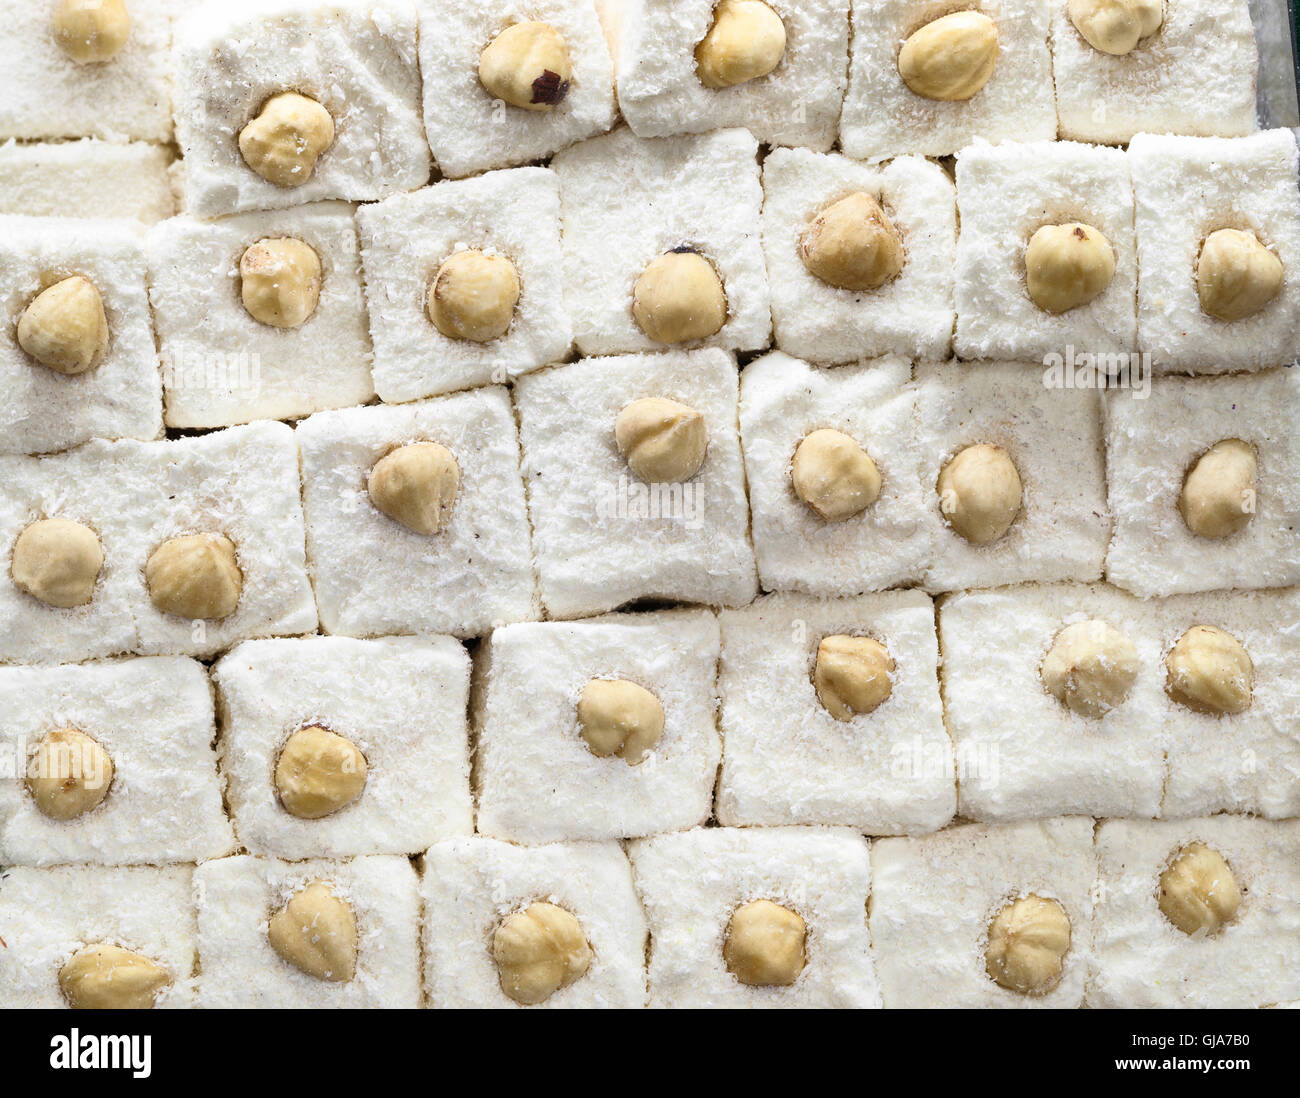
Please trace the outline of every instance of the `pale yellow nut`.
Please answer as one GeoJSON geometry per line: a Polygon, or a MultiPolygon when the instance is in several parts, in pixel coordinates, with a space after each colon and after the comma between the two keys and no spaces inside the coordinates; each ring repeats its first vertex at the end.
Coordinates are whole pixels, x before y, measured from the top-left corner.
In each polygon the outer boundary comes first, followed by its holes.
{"type": "Polygon", "coordinates": [[[152,603],[158,610],[184,618],[216,620],[227,617],[236,610],[242,591],[243,578],[237,562],[234,543],[222,534],[196,534],[175,537],[161,544],[148,559],[145,569],[145,579],[152,603]]]}
{"type": "Polygon", "coordinates": [[[567,94],[573,76],[568,46],[562,34],[548,23],[532,21],[514,24],[502,32],[482,51],[479,61],[479,79],[489,95],[516,107],[532,111],[548,111],[560,104],[567,94]]]}
{"type": "Polygon", "coordinates": [[[592,679],[584,686],[577,704],[577,713],[580,733],[592,753],[601,757],[618,756],[630,765],[638,765],[661,739],[666,719],[662,705],[654,694],[638,684],[625,680],[592,679]]]}
{"type": "Polygon", "coordinates": [[[246,249],[240,260],[241,294],[244,307],[251,317],[266,325],[282,328],[298,327],[311,317],[318,305],[322,286],[322,268],[318,254],[311,246],[296,238],[268,238],[257,242],[246,249]]]}
{"type": "Polygon", "coordinates": [[[1254,515],[1256,500],[1257,456],[1254,447],[1238,438],[1221,440],[1198,458],[1187,474],[1178,501],[1179,510],[1190,531],[1201,537],[1215,539],[1227,537],[1244,529],[1254,515]]]}
{"type": "Polygon", "coordinates": [[[1068,915],[1057,901],[1030,894],[1009,903],[999,912],[990,925],[985,957],[986,972],[1000,987],[1026,995],[1041,994],[1049,991],[1059,981],[1071,943],[1071,925],[1068,915]]]}
{"type": "Polygon", "coordinates": [[[350,740],[327,729],[313,725],[298,730],[289,737],[277,760],[274,777],[275,786],[282,806],[293,816],[306,819],[318,819],[332,814],[355,802],[363,793],[369,769],[364,755],[350,740]]]}
{"type": "Polygon", "coordinates": [[[727,302],[722,283],[713,265],[696,251],[685,249],[662,254],[647,266],[634,284],[632,310],[637,323],[650,339],[660,343],[679,343],[708,338],[720,331],[727,319],[727,302]]]}
{"type": "Polygon", "coordinates": [[[941,511],[956,533],[974,545],[990,545],[1005,535],[1021,509],[1022,486],[1015,464],[1003,448],[986,443],[965,448],[943,467],[937,482],[941,511]]]}
{"type": "Polygon", "coordinates": [[[454,254],[442,263],[429,285],[426,308],[430,320],[447,338],[477,342],[487,342],[504,336],[511,326],[521,291],[521,285],[515,265],[505,257],[488,255],[478,250],[464,250],[454,254]]]}
{"type": "Polygon", "coordinates": [[[1043,683],[1048,692],[1070,711],[1089,719],[1100,719],[1127,699],[1137,678],[1139,663],[1137,650],[1129,638],[1104,621],[1090,620],[1069,625],[1058,634],[1043,661],[1040,671],[1043,683]]]}
{"type": "Polygon", "coordinates": [[[307,182],[313,175],[318,159],[334,141],[335,130],[333,119],[325,107],[315,100],[296,92],[283,92],[268,99],[259,112],[240,132],[238,142],[242,157],[250,169],[273,184],[284,187],[297,187],[307,182]]]}
{"type": "Polygon", "coordinates": [[[1185,846],[1159,878],[1158,907],[1171,924],[1188,936],[1210,936],[1216,934],[1235,917],[1242,901],[1242,893],[1232,870],[1220,853],[1198,841],[1185,846]]]}
{"type": "Polygon", "coordinates": [[[51,731],[42,738],[28,764],[26,785],[36,807],[45,817],[56,820],[71,820],[96,808],[107,796],[115,771],[111,758],[101,744],[80,730],[68,727],[51,731]]]}
{"type": "Polygon", "coordinates": [[[1087,224],[1073,222],[1040,227],[1031,237],[1025,256],[1028,295],[1039,308],[1051,314],[1060,314],[1087,304],[1104,292],[1113,279],[1116,265],[1113,248],[1103,234],[1087,224]]]}
{"type": "Polygon", "coordinates": [[[375,463],[368,476],[368,493],[373,504],[383,514],[414,532],[427,535],[437,533],[448,524],[459,491],[460,469],[455,457],[445,446],[434,442],[416,442],[399,447],[375,463]]]}
{"type": "Polygon", "coordinates": [[[1068,14],[1079,34],[1095,49],[1111,55],[1125,55],[1135,49],[1141,40],[1155,33],[1164,22],[1163,0],[1068,0],[1068,14]]]}
{"type": "Polygon", "coordinates": [[[824,428],[813,431],[800,442],[792,459],[791,476],[794,493],[825,521],[839,522],[861,513],[878,499],[882,488],[882,478],[876,465],[863,448],[850,436],[840,431],[824,428]]]}
{"type": "Polygon", "coordinates": [[[1251,706],[1254,683],[1254,669],[1252,660],[1239,640],[1225,631],[1214,626],[1194,625],[1181,636],[1166,657],[1167,692],[1174,701],[1195,711],[1208,714],[1237,714],[1251,706]]]}
{"type": "Polygon", "coordinates": [[[798,252],[806,269],[817,278],[834,287],[857,291],[875,290],[894,279],[904,267],[905,256],[902,238],[875,198],[864,192],[859,191],[838,200],[821,212],[799,236],[798,252]]]}
{"type": "Polygon", "coordinates": [[[325,981],[339,983],[352,980],[356,973],[359,940],[355,915],[350,905],[336,895],[328,882],[316,880],[297,892],[268,922],[268,936],[271,946],[281,958],[304,973],[325,981]]]}
{"type": "Polygon", "coordinates": [[[793,984],[806,965],[806,924],[801,916],[787,907],[764,898],[741,905],[732,914],[723,944],[723,955],[727,969],[740,983],[750,986],[788,986],[793,984]]]}
{"type": "Polygon", "coordinates": [[[593,958],[593,953],[579,920],[569,911],[548,902],[535,902],[505,918],[494,932],[492,950],[503,992],[514,1001],[526,1005],[540,1004],[558,991],[572,984],[587,973],[593,958]]]}
{"type": "Polygon", "coordinates": [[[56,0],[52,18],[52,27],[56,43],[65,55],[78,64],[100,63],[109,60],[118,54],[127,42],[130,32],[130,19],[124,0],[56,0]]]}
{"type": "Polygon", "coordinates": [[[614,430],[616,445],[634,474],[647,483],[674,483],[690,480],[702,467],[708,444],[707,428],[703,416],[691,407],[669,399],[655,397],[636,400],[624,407],[616,418],[614,430]]]}
{"type": "Polygon", "coordinates": [[[885,646],[872,638],[846,635],[832,635],[822,639],[818,648],[814,671],[814,686],[820,702],[836,720],[847,721],[858,715],[872,712],[887,700],[892,692],[891,674],[896,670],[895,662],[885,646]]]}
{"type": "Polygon", "coordinates": [[[992,76],[998,55],[998,37],[995,23],[984,14],[973,11],[962,11],[946,15],[920,28],[905,41],[898,58],[898,68],[903,81],[913,93],[928,99],[943,101],[968,100],[978,93],[992,76]]]}
{"type": "Polygon", "coordinates": [[[30,302],[19,318],[16,335],[20,347],[37,362],[61,374],[75,375],[87,372],[98,364],[107,349],[109,331],[101,295],[93,282],[81,276],[72,276],[47,287],[30,302]]]}
{"type": "Polygon", "coordinates": [[[133,1010],[153,1008],[159,995],[171,986],[172,980],[165,968],[142,954],[111,944],[95,944],[80,949],[61,966],[58,975],[60,990],[73,1009],[122,1009],[133,1010]]]}
{"type": "Polygon", "coordinates": [[[786,45],[786,32],[780,16],[763,0],[721,0],[714,9],[712,25],[694,51],[698,76],[703,86],[716,90],[738,85],[770,74],[782,60],[786,45]]]}
{"type": "Polygon", "coordinates": [[[26,593],[52,607],[71,608],[90,603],[104,562],[104,556],[98,535],[86,525],[63,519],[44,519],[32,523],[23,529],[14,543],[11,564],[11,571],[15,584],[26,593]]]}
{"type": "Polygon", "coordinates": [[[1280,259],[1252,233],[1234,229],[1221,229],[1210,234],[1203,243],[1197,265],[1198,296],[1202,310],[1211,317],[1226,322],[1237,321],[1258,313],[1280,294],[1284,280],[1284,270],[1280,259]]]}

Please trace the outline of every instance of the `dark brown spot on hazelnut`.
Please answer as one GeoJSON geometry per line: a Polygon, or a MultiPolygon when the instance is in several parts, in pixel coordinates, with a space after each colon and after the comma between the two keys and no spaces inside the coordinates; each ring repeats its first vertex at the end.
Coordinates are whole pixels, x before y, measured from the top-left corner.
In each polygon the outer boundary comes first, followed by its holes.
{"type": "Polygon", "coordinates": [[[1076,226],[1073,230],[1073,235],[1082,240],[1087,240],[1087,234],[1081,226],[1076,226]]]}
{"type": "Polygon", "coordinates": [[[563,80],[558,73],[550,70],[543,70],[543,74],[532,82],[532,102],[554,105],[562,101],[566,95],[569,88],[569,81],[563,80]]]}

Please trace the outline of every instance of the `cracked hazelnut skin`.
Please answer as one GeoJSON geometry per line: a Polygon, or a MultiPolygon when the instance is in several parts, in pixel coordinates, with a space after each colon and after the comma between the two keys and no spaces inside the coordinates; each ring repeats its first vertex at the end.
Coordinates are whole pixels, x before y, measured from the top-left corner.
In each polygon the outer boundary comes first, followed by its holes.
{"type": "Polygon", "coordinates": [[[1225,631],[1214,626],[1194,625],[1181,636],[1166,657],[1167,692],[1174,701],[1196,712],[1213,715],[1241,713],[1251,706],[1254,681],[1253,662],[1239,640],[1225,631]]]}
{"type": "Polygon", "coordinates": [[[1184,846],[1160,877],[1157,901],[1160,910],[1173,926],[1187,935],[1206,937],[1216,935],[1235,918],[1242,901],[1241,889],[1230,867],[1219,852],[1198,841],[1184,846]]]}
{"type": "Polygon", "coordinates": [[[1100,719],[1127,700],[1138,674],[1139,660],[1136,648],[1126,636],[1105,622],[1094,620],[1070,624],[1057,635],[1041,666],[1041,677],[1048,692],[1070,711],[1090,719],[1100,719]]]}
{"type": "Polygon", "coordinates": [[[882,482],[878,468],[863,448],[847,434],[831,429],[818,429],[806,436],[796,448],[791,465],[792,486],[798,498],[824,520],[830,522],[843,521],[863,512],[879,498],[882,482]]]}
{"type": "Polygon", "coordinates": [[[1105,291],[1113,279],[1116,265],[1113,248],[1103,234],[1092,226],[1077,222],[1042,226],[1031,237],[1025,255],[1027,292],[1034,304],[1049,314],[1058,315],[1088,304],[1105,291]]]}
{"type": "Polygon", "coordinates": [[[638,399],[624,407],[616,418],[614,429],[616,445],[634,475],[647,483],[676,483],[688,480],[698,473],[705,459],[708,443],[707,428],[703,416],[693,408],[672,400],[654,397],[638,399]]]}
{"type": "Polygon", "coordinates": [[[792,985],[807,964],[806,949],[807,931],[804,919],[791,909],[766,899],[759,899],[742,905],[732,913],[723,945],[723,958],[728,971],[743,985],[759,987],[776,987],[792,985]]]}
{"type": "Polygon", "coordinates": [[[130,33],[130,18],[124,0],[56,0],[51,25],[55,40],[61,51],[76,64],[92,64],[105,62],[116,56],[127,43],[130,33]]]}
{"type": "Polygon", "coordinates": [[[87,372],[98,365],[106,353],[109,335],[107,320],[99,290],[88,278],[72,275],[49,286],[36,295],[20,315],[16,330],[16,339],[23,351],[39,364],[61,374],[72,376],[87,372]]]}
{"type": "Polygon", "coordinates": [[[63,519],[43,519],[29,524],[19,535],[14,544],[11,561],[11,573],[15,583],[25,593],[54,608],[69,609],[91,602],[104,561],[103,551],[98,535],[86,525],[63,519]]]}
{"type": "Polygon", "coordinates": [[[723,285],[712,263],[696,251],[684,249],[662,254],[653,260],[637,279],[633,291],[632,309],[634,317],[643,332],[653,341],[666,344],[681,343],[708,338],[721,330],[727,320],[727,303],[723,285]]]}
{"type": "Polygon", "coordinates": [[[1022,486],[1015,464],[1003,448],[985,443],[964,448],[943,467],[937,483],[941,512],[956,533],[974,545],[986,545],[997,541],[1007,533],[1020,511],[1022,502],[1022,486]]]}
{"type": "Polygon", "coordinates": [[[1198,257],[1196,272],[1198,295],[1202,310],[1212,318],[1228,323],[1244,319],[1261,311],[1279,295],[1284,283],[1284,270],[1280,259],[1260,242],[1255,233],[1234,229],[1220,229],[1210,234],[1204,242],[1198,257]]]}
{"type": "Polygon", "coordinates": [[[505,336],[510,328],[521,292],[521,285],[514,263],[502,256],[490,256],[476,248],[455,253],[442,263],[429,285],[425,308],[430,320],[443,335],[451,339],[483,343],[505,336]]]}
{"type": "Polygon", "coordinates": [[[1025,995],[1046,994],[1059,982],[1071,943],[1071,925],[1068,915],[1057,901],[1031,894],[1010,902],[999,912],[990,925],[985,956],[986,973],[1001,987],[1025,995]]]}
{"type": "Polygon", "coordinates": [[[1189,530],[1197,536],[1212,539],[1228,537],[1246,528],[1254,515],[1258,462],[1254,447],[1238,438],[1221,440],[1200,456],[1187,473],[1178,500],[1179,510],[1189,530]]]}
{"type": "Polygon", "coordinates": [[[239,132],[238,143],[242,158],[251,170],[273,184],[283,187],[297,187],[307,182],[313,175],[319,158],[333,142],[335,134],[334,122],[327,109],[314,99],[296,92],[282,92],[266,100],[258,114],[239,132]]]}
{"type": "Polygon", "coordinates": [[[917,30],[904,43],[898,58],[898,70],[905,84],[916,95],[936,101],[967,101],[978,93],[992,76],[998,56],[998,38],[995,23],[984,14],[973,11],[959,11],[938,18],[917,30]]]}
{"type": "Polygon", "coordinates": [[[158,995],[171,986],[172,980],[166,969],[148,957],[119,946],[105,943],[87,946],[74,953],[61,967],[58,974],[59,987],[69,1005],[75,1009],[150,1009],[155,1006],[158,995]]]}
{"type": "Polygon", "coordinates": [[[859,191],[842,198],[824,209],[805,229],[799,238],[798,253],[806,269],[821,281],[837,288],[863,292],[877,289],[893,280],[901,271],[905,263],[905,254],[901,235],[872,195],[859,191]]]}
{"type": "Polygon", "coordinates": [[[593,754],[601,757],[616,756],[632,766],[638,765],[657,744],[663,733],[665,717],[662,705],[654,694],[640,685],[627,680],[592,679],[584,687],[577,705],[580,734],[593,754]]]}
{"type": "Polygon", "coordinates": [[[277,760],[274,781],[281,804],[290,815],[305,819],[319,819],[335,813],[355,802],[363,794],[368,774],[367,762],[361,751],[348,739],[320,726],[312,725],[299,730],[289,737],[277,760]]]}
{"type": "Polygon", "coordinates": [[[704,86],[718,91],[769,75],[780,63],[786,47],[786,32],[780,16],[763,0],[721,0],[714,9],[712,25],[694,51],[698,77],[704,86]]]}
{"type": "Polygon", "coordinates": [[[1132,52],[1140,42],[1160,29],[1164,21],[1163,0],[1070,0],[1068,7],[1069,18],[1081,36],[1094,48],[1105,53],[1118,56],[1132,52]]]}
{"type": "Polygon", "coordinates": [[[355,915],[350,905],[336,895],[328,882],[318,880],[310,883],[295,894],[268,922],[268,938],[275,952],[289,964],[309,975],[326,982],[343,983],[355,978],[359,939],[355,915]]]}
{"type": "Polygon", "coordinates": [[[535,902],[503,919],[493,935],[492,954],[498,970],[501,989],[507,997],[522,1005],[534,1005],[545,1001],[558,991],[569,986],[586,974],[594,956],[579,920],[570,912],[550,902],[535,902]]]}
{"type": "Polygon", "coordinates": [[[447,526],[459,491],[460,471],[458,463],[450,450],[437,442],[417,442],[398,447],[374,464],[368,476],[367,487],[371,501],[382,514],[417,534],[435,535],[447,526]]]}
{"type": "Polygon", "coordinates": [[[195,534],[175,537],[164,542],[150,555],[145,567],[145,579],[151,602],[161,612],[189,619],[220,620],[235,612],[242,592],[243,576],[238,566],[234,543],[223,534],[195,534]]]}
{"type": "Polygon", "coordinates": [[[534,112],[552,110],[562,102],[568,93],[572,76],[572,67],[567,43],[560,32],[547,23],[534,21],[514,24],[503,31],[482,51],[479,61],[479,79],[488,94],[513,106],[534,112]]]}
{"type": "Polygon", "coordinates": [[[115,772],[111,758],[101,744],[78,729],[69,727],[52,730],[38,744],[34,759],[29,761],[26,786],[38,811],[47,818],[62,821],[74,819],[93,810],[107,797],[115,772]]]}
{"type": "Polygon", "coordinates": [[[312,316],[318,305],[322,286],[322,268],[317,252],[303,241],[295,238],[268,238],[257,242],[246,249],[240,260],[241,298],[246,311],[257,321],[277,328],[294,328],[303,324],[312,316]]]}
{"type": "Polygon", "coordinates": [[[822,639],[818,647],[813,678],[816,693],[821,703],[836,721],[849,721],[855,716],[872,712],[887,700],[892,692],[891,674],[896,670],[895,662],[885,646],[872,638],[846,635],[832,635],[822,639]]]}

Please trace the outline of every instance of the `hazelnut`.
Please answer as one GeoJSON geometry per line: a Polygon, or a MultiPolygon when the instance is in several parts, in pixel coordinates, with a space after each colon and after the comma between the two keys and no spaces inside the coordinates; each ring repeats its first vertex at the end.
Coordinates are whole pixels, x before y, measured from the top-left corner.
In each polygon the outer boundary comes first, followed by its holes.
{"type": "Polygon", "coordinates": [[[1031,894],[1017,899],[1003,907],[990,925],[985,957],[987,974],[1002,988],[1028,995],[1046,993],[1059,981],[1071,942],[1071,925],[1067,914],[1057,901],[1031,894]]]}
{"type": "Polygon", "coordinates": [[[430,320],[443,335],[451,339],[486,342],[502,337],[510,328],[521,291],[520,281],[514,264],[503,256],[490,256],[479,250],[464,250],[454,254],[442,263],[428,287],[426,309],[430,320]]]}
{"type": "Polygon", "coordinates": [[[956,533],[974,545],[986,545],[996,541],[1007,533],[1021,508],[1022,486],[1015,464],[1004,449],[996,445],[978,444],[963,449],[944,466],[938,479],[937,489],[940,497],[940,509],[956,533]]]}
{"type": "Polygon", "coordinates": [[[516,1002],[530,1006],[542,1002],[556,992],[571,985],[587,972],[593,958],[593,952],[578,919],[568,911],[548,902],[535,902],[505,918],[494,932],[492,948],[503,993],[516,1002]]]}
{"type": "Polygon", "coordinates": [[[368,768],[364,755],[349,739],[314,724],[298,730],[289,737],[276,762],[274,781],[281,804],[293,816],[306,819],[318,819],[330,815],[355,802],[361,795],[366,784],[368,768]]]}
{"type": "Polygon", "coordinates": [[[665,718],[663,707],[655,695],[638,684],[625,680],[592,679],[583,688],[577,707],[580,734],[593,754],[602,757],[617,755],[630,765],[638,765],[659,741],[663,733],[665,718]]]}
{"type": "Polygon", "coordinates": [[[727,303],[722,283],[713,265],[696,251],[685,249],[672,251],[659,256],[648,265],[636,281],[633,292],[633,314],[638,324],[650,339],[660,343],[681,343],[708,338],[721,330],[727,319],[727,303]]]}
{"type": "Polygon", "coordinates": [[[1178,502],[1179,510],[1191,533],[1204,538],[1224,538],[1241,531],[1250,523],[1255,508],[1257,459],[1254,447],[1239,439],[1232,438],[1220,441],[1199,457],[1185,478],[1178,502]]]}
{"type": "Polygon", "coordinates": [[[1280,259],[1260,242],[1254,233],[1234,229],[1222,229],[1209,234],[1202,246],[1197,265],[1197,284],[1201,309],[1210,316],[1224,322],[1236,321],[1258,313],[1277,297],[1282,288],[1284,272],[1280,259]]]}
{"type": "Polygon", "coordinates": [[[322,282],[322,268],[317,252],[302,240],[291,238],[268,238],[257,242],[244,251],[240,261],[241,293],[245,310],[256,320],[267,325],[282,328],[298,327],[311,317],[318,305],[322,282]]]}
{"type": "Polygon", "coordinates": [[[860,190],[837,201],[826,208],[808,225],[799,238],[798,253],[808,271],[822,281],[834,287],[857,291],[875,290],[895,278],[902,269],[905,259],[901,235],[887,217],[876,199],[860,190]]]}
{"type": "Polygon", "coordinates": [[[723,946],[723,955],[727,969],[740,983],[751,986],[788,986],[794,983],[806,964],[806,923],[800,915],[786,907],[766,899],[745,903],[734,911],[730,920],[723,946]]]}
{"type": "Polygon", "coordinates": [[[877,500],[881,492],[882,480],[876,465],[862,447],[848,435],[833,429],[818,429],[806,436],[797,446],[792,460],[791,477],[795,494],[825,521],[838,522],[860,513],[877,500]]]}
{"type": "Polygon", "coordinates": [[[158,610],[184,618],[217,620],[228,616],[236,610],[242,591],[243,576],[237,564],[234,543],[222,534],[195,534],[171,538],[156,549],[146,563],[145,578],[152,603],[158,610]]]}
{"type": "Polygon", "coordinates": [[[1097,297],[1111,284],[1115,271],[1115,254],[1107,238],[1094,228],[1079,222],[1042,226],[1031,236],[1025,256],[1028,297],[1041,309],[1052,314],[1060,314],[1087,304],[1097,297]]]}
{"type": "Polygon", "coordinates": [[[106,798],[115,773],[113,763],[107,752],[96,740],[75,728],[67,727],[51,731],[40,741],[28,766],[26,785],[38,810],[49,819],[71,820],[94,809],[106,798]]]}
{"type": "Polygon", "coordinates": [[[161,965],[139,953],[112,944],[94,944],[78,950],[60,968],[58,978],[60,988],[69,1005],[75,1009],[149,1009],[154,1007],[158,996],[172,985],[171,977],[161,965]]]}
{"type": "Polygon", "coordinates": [[[437,533],[447,525],[456,500],[460,482],[460,470],[454,455],[443,445],[433,442],[417,442],[398,447],[374,464],[368,476],[368,492],[375,507],[383,514],[414,532],[427,535],[437,533]]]}
{"type": "Polygon", "coordinates": [[[30,302],[19,318],[16,333],[17,341],[22,350],[38,363],[61,374],[75,375],[87,372],[99,363],[108,347],[108,326],[101,295],[93,283],[81,276],[72,276],[47,287],[30,302]]]}
{"type": "Polygon", "coordinates": [[[615,421],[615,441],[633,474],[648,483],[674,483],[688,480],[700,470],[706,454],[708,442],[707,429],[703,416],[693,408],[672,400],[661,398],[644,398],[632,402],[621,410],[615,421]]]}
{"type": "Polygon", "coordinates": [[[130,33],[130,19],[124,0],[56,0],[52,20],[52,27],[56,43],[66,56],[78,64],[100,63],[109,60],[119,53],[126,43],[130,33]]]}
{"type": "Polygon", "coordinates": [[[15,584],[26,593],[52,607],[71,608],[90,603],[105,559],[98,535],[85,525],[65,519],[45,519],[30,523],[19,535],[13,547],[11,570],[15,584]]]}
{"type": "Polygon", "coordinates": [[[1163,23],[1163,0],[1068,0],[1068,14],[1079,34],[1095,49],[1111,55],[1125,55],[1135,49],[1139,42],[1157,31],[1163,23]]]}
{"type": "Polygon", "coordinates": [[[241,129],[238,140],[241,155],[249,168],[268,181],[282,187],[298,187],[310,179],[320,156],[333,142],[335,134],[334,122],[328,111],[316,100],[295,92],[282,92],[265,101],[256,117],[241,129]]]}
{"type": "Polygon", "coordinates": [[[1139,666],[1137,650],[1129,638],[1104,621],[1090,620],[1069,625],[1059,633],[1043,661],[1040,672],[1046,690],[1070,711],[1086,718],[1100,719],[1127,699],[1137,677],[1139,666]]]}
{"type": "Polygon", "coordinates": [[[847,721],[860,714],[870,713],[886,701],[892,693],[891,675],[897,667],[886,647],[872,638],[846,635],[832,635],[822,639],[818,648],[814,672],[814,686],[820,702],[836,720],[847,721]]]}
{"type": "Polygon", "coordinates": [[[307,974],[325,981],[340,983],[350,981],[355,976],[358,951],[358,931],[354,913],[350,905],[335,895],[329,882],[318,880],[310,883],[298,892],[268,921],[268,936],[271,946],[287,962],[307,974]]]}
{"type": "Polygon", "coordinates": [[[532,21],[514,24],[498,35],[481,53],[479,63],[479,79],[490,96],[517,107],[532,111],[546,111],[554,108],[564,99],[569,89],[572,71],[568,47],[562,34],[548,23],[532,21]]]}
{"type": "Polygon", "coordinates": [[[1159,883],[1158,906],[1170,923],[1187,935],[1211,936],[1217,933],[1235,917],[1242,900],[1242,893],[1231,869],[1220,853],[1200,842],[1193,842],[1180,850],[1177,856],[1161,875],[1159,883]]]}
{"type": "Polygon", "coordinates": [[[1194,625],[1181,636],[1166,657],[1167,692],[1174,701],[1197,712],[1209,714],[1236,714],[1250,708],[1254,682],[1254,668],[1250,657],[1238,639],[1216,626],[1194,625]]]}
{"type": "Polygon", "coordinates": [[[786,32],[780,16],[763,0],[720,0],[713,12],[713,20],[709,30],[694,50],[699,79],[705,87],[717,90],[737,85],[768,75],[780,64],[786,45],[786,32]]]}
{"type": "Polygon", "coordinates": [[[968,100],[978,93],[991,77],[998,55],[998,38],[995,24],[987,15],[973,11],[961,11],[946,15],[927,24],[912,34],[903,45],[898,58],[898,69],[903,81],[913,93],[924,98],[942,101],[968,100]]]}

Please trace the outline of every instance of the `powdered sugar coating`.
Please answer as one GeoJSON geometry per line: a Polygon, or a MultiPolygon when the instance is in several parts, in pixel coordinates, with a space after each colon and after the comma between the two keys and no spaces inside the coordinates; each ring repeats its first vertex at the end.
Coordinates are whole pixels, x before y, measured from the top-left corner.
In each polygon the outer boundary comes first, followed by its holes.
{"type": "Polygon", "coordinates": [[[175,214],[175,199],[171,186],[172,154],[168,147],[142,142],[117,143],[88,138],[63,142],[19,143],[11,140],[0,145],[0,214],[34,216],[130,218],[150,225],[175,214]],[[114,179],[113,187],[104,187],[105,177],[114,179]]]}

